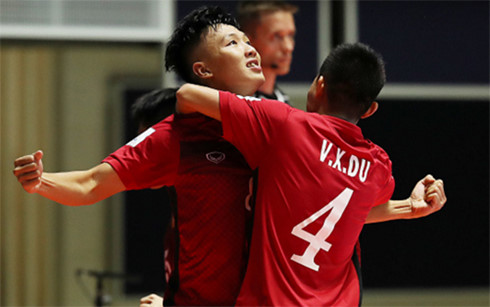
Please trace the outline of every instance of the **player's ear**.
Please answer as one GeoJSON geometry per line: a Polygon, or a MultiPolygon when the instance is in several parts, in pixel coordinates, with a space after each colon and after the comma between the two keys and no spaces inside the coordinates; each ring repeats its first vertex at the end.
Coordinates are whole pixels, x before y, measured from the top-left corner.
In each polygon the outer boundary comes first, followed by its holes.
{"type": "Polygon", "coordinates": [[[212,73],[203,62],[195,62],[192,67],[195,75],[200,78],[205,79],[212,77],[213,75],[212,73]]]}
{"type": "Polygon", "coordinates": [[[361,119],[364,119],[369,117],[374,114],[377,110],[379,106],[377,102],[375,101],[373,101],[371,105],[367,111],[361,116],[361,119]]]}
{"type": "Polygon", "coordinates": [[[324,77],[321,75],[317,77],[315,81],[316,83],[315,91],[315,95],[317,98],[321,98],[322,96],[326,94],[325,87],[326,86],[324,77]]]}

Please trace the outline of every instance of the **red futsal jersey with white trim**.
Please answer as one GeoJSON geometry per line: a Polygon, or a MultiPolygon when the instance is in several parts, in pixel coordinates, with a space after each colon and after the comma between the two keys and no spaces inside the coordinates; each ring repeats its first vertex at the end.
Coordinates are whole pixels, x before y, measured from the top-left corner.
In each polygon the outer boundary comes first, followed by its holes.
{"type": "Polygon", "coordinates": [[[187,116],[172,116],[160,122],[103,160],[112,165],[127,189],[140,189],[164,185],[175,187],[177,202],[176,228],[178,232],[177,247],[176,251],[177,267],[173,269],[171,283],[165,295],[166,303],[171,302],[177,305],[233,305],[238,294],[245,269],[247,258],[245,238],[245,199],[249,193],[248,184],[252,174],[242,155],[228,142],[221,137],[222,132],[220,123],[202,115],[195,114],[187,116]]]}
{"type": "Polygon", "coordinates": [[[239,149],[253,169],[258,168],[258,186],[250,254],[246,275],[236,305],[319,306],[351,306],[359,304],[360,289],[358,276],[351,258],[360,233],[370,209],[389,200],[394,190],[394,181],[391,171],[391,161],[383,149],[364,138],[359,127],[339,118],[301,111],[279,102],[236,95],[220,91],[220,105],[224,137],[239,149]]]}

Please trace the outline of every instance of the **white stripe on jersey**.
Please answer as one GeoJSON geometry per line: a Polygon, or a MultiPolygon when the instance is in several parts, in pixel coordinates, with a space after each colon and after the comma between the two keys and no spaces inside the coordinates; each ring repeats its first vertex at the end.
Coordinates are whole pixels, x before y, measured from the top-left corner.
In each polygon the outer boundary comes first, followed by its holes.
{"type": "Polygon", "coordinates": [[[151,127],[145,131],[126,144],[127,145],[133,147],[135,147],[145,139],[156,131],[151,127]]]}

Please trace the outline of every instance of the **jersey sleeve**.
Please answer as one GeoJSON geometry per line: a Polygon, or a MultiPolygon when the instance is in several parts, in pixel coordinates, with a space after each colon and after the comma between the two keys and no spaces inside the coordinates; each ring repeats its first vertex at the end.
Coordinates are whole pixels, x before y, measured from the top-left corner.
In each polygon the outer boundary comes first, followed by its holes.
{"type": "Polygon", "coordinates": [[[259,166],[261,156],[265,155],[269,146],[273,146],[274,135],[287,120],[291,111],[291,107],[279,101],[263,99],[254,97],[245,97],[233,94],[228,92],[220,91],[219,95],[220,103],[220,108],[223,131],[223,137],[231,143],[243,154],[251,168],[254,169],[259,166]]]}
{"type": "Polygon", "coordinates": [[[384,182],[381,186],[375,204],[376,205],[384,204],[390,200],[394,191],[395,185],[395,180],[392,174],[392,163],[385,151],[380,149],[381,155],[380,160],[385,167],[385,172],[383,176],[384,181],[379,181],[384,182]]]}
{"type": "Polygon", "coordinates": [[[173,116],[170,116],[147,130],[125,145],[114,152],[102,161],[111,165],[118,175],[125,186],[127,190],[143,189],[161,186],[170,186],[174,184],[179,162],[179,146],[178,134],[172,126],[173,116]]]}
{"type": "Polygon", "coordinates": [[[387,202],[390,200],[394,191],[395,183],[393,176],[390,176],[387,182],[384,187],[380,192],[378,198],[377,205],[386,203],[387,202]]]}

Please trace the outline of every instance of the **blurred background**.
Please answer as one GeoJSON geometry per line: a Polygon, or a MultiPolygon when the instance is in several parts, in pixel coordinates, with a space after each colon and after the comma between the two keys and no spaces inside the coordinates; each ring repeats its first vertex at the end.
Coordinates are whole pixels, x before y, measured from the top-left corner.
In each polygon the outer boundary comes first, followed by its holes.
{"type": "MultiPolygon", "coordinates": [[[[179,85],[179,79],[163,70],[164,47],[177,20],[201,5],[220,5],[234,13],[237,1],[105,0],[0,0],[0,146],[0,257],[0,306],[89,306],[94,304],[98,282],[108,306],[138,306],[140,296],[153,292],[161,293],[163,286],[163,235],[167,204],[155,205],[163,196],[141,192],[122,193],[92,206],[71,208],[25,193],[12,174],[13,162],[16,157],[43,149],[45,170],[56,171],[91,168],[137,133],[128,115],[129,107],[136,97],[154,88],[179,85]]],[[[397,185],[393,199],[408,198],[414,183],[429,173],[444,180],[448,201],[443,210],[429,217],[412,221],[397,221],[366,226],[361,236],[365,306],[489,306],[489,53],[489,1],[313,1],[290,1],[298,6],[296,46],[290,74],[279,79],[279,86],[290,96],[294,107],[305,109],[306,92],[325,56],[339,43],[361,41],[382,54],[386,62],[387,84],[379,96],[380,109],[375,116],[360,123],[366,137],[380,145],[390,154],[397,185]]]]}

